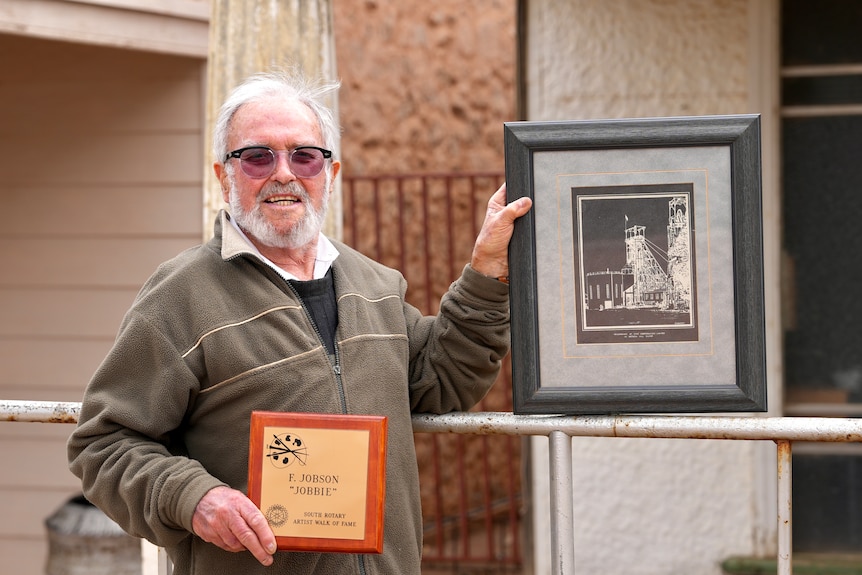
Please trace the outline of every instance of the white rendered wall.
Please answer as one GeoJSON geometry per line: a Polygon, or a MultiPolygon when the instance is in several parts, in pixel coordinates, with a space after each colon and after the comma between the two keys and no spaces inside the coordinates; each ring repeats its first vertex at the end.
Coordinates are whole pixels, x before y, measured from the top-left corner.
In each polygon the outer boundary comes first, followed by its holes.
{"type": "MultiPolygon", "coordinates": [[[[774,114],[770,99],[779,74],[774,61],[774,3],[770,0],[527,0],[525,68],[527,119],[532,121],[748,113],[763,113],[765,242],[770,415],[780,408],[780,369],[777,350],[777,250],[777,196],[774,183],[774,114]]],[[[573,445],[575,572],[593,575],[664,575],[671,572],[692,575],[720,575],[720,562],[732,555],[775,554],[775,449],[773,444],[731,441],[574,438],[573,445]]],[[[551,574],[548,466],[548,440],[542,437],[532,439],[533,538],[535,575],[551,574]]]]}

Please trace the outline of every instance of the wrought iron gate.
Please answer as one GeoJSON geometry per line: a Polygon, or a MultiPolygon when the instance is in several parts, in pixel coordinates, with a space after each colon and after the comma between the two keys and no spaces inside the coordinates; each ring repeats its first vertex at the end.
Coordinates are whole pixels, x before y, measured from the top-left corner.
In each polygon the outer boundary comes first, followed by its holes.
{"type": "MultiPolygon", "coordinates": [[[[401,271],[408,282],[408,301],[426,314],[437,313],[440,298],[469,260],[475,238],[483,220],[487,201],[503,180],[501,173],[386,175],[343,178],[344,241],[372,258],[401,271]]],[[[484,436],[417,434],[415,438],[420,470],[425,529],[423,570],[426,574],[471,573],[519,573],[522,567],[521,524],[521,438],[510,436],[484,436]]],[[[476,409],[482,411],[511,411],[511,371],[507,360],[500,376],[489,394],[476,409]]]]}

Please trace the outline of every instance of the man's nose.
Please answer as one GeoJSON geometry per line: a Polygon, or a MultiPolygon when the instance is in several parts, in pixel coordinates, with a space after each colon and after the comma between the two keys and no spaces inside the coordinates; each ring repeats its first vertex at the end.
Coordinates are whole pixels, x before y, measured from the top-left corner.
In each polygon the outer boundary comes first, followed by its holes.
{"type": "Polygon", "coordinates": [[[276,159],[275,157],[276,165],[271,178],[279,182],[284,183],[291,181],[296,180],[297,176],[293,172],[290,165],[291,150],[287,150],[275,151],[276,159]]]}

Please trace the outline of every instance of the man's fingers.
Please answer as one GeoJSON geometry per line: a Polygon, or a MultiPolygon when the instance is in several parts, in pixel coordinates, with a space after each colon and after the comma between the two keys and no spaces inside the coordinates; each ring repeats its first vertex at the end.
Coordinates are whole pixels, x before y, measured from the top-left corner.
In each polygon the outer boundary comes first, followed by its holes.
{"type": "Polygon", "coordinates": [[[245,548],[241,541],[236,537],[230,527],[226,527],[217,532],[215,540],[211,542],[228,551],[237,552],[241,551],[245,548]]]}
{"type": "Polygon", "coordinates": [[[508,204],[506,202],[506,184],[504,183],[494,194],[491,198],[488,204],[488,216],[492,217],[502,212],[507,212],[506,216],[511,222],[527,213],[532,204],[532,200],[525,196],[514,200],[508,204]]]}
{"type": "Polygon", "coordinates": [[[273,563],[272,555],[276,550],[275,538],[264,516],[243,493],[226,487],[217,487],[206,494],[198,504],[193,519],[193,527],[196,534],[204,540],[228,551],[237,552],[248,549],[262,565],[268,566],[273,563]]]}
{"type": "Polygon", "coordinates": [[[240,510],[241,520],[237,525],[237,531],[233,531],[241,543],[264,565],[272,564],[272,555],[276,549],[275,538],[269,525],[262,513],[254,506],[249,507],[243,506],[240,510]]]}
{"type": "Polygon", "coordinates": [[[532,205],[532,200],[527,197],[522,197],[515,200],[506,206],[505,210],[511,218],[509,222],[513,222],[518,218],[526,214],[532,205]]]}
{"type": "Polygon", "coordinates": [[[236,525],[236,529],[235,533],[242,549],[247,549],[262,565],[268,565],[272,563],[272,556],[261,545],[256,534],[243,522],[241,525],[236,525]]]}
{"type": "Polygon", "coordinates": [[[246,517],[246,521],[255,533],[257,538],[264,550],[270,554],[274,553],[277,547],[275,537],[269,524],[265,517],[256,507],[252,507],[252,513],[246,517]]]}

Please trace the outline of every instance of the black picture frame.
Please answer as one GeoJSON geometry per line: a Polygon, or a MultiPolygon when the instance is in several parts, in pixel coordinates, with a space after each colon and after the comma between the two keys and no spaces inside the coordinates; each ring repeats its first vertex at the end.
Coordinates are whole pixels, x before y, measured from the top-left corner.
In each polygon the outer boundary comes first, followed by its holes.
{"type": "Polygon", "coordinates": [[[513,412],[521,414],[571,414],[765,412],[766,388],[760,136],[760,115],[711,116],[551,122],[511,122],[504,124],[507,201],[530,196],[534,208],[516,222],[509,250],[512,344],[513,412]]]}

